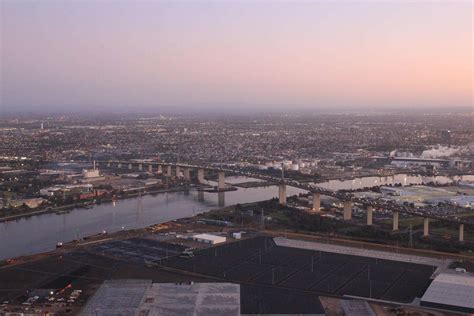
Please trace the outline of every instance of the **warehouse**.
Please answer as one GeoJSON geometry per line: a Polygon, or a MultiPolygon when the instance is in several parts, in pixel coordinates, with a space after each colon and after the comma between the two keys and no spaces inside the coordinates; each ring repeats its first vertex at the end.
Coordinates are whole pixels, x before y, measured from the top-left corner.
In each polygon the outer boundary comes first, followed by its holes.
{"type": "Polygon", "coordinates": [[[193,240],[200,242],[211,244],[216,244],[225,243],[226,241],[226,237],[222,236],[218,236],[209,234],[197,234],[192,237],[193,240]]]}
{"type": "Polygon", "coordinates": [[[125,280],[113,280],[105,281],[83,309],[80,314],[85,316],[106,315],[210,315],[235,316],[240,315],[240,288],[239,284],[223,283],[187,283],[183,284],[171,283],[153,283],[149,280],[123,279],[125,280]]]}
{"type": "Polygon", "coordinates": [[[442,273],[435,278],[435,279],[428,288],[421,299],[421,306],[457,311],[461,312],[474,313],[474,275],[467,273],[442,273]]]}

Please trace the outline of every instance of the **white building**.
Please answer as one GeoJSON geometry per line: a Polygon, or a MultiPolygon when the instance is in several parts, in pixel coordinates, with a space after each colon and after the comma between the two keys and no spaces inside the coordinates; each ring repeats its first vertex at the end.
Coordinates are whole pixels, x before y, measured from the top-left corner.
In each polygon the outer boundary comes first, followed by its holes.
{"type": "Polygon", "coordinates": [[[213,235],[209,234],[197,234],[192,237],[193,240],[200,242],[211,244],[217,244],[226,242],[226,237],[222,236],[213,235]]]}
{"type": "Polygon", "coordinates": [[[79,314],[86,316],[109,315],[215,315],[235,316],[241,315],[240,284],[222,283],[190,283],[186,284],[166,283],[151,283],[151,280],[140,280],[126,279],[124,280],[113,280],[105,281],[102,285],[90,299],[79,314]]]}
{"type": "Polygon", "coordinates": [[[467,313],[474,313],[474,275],[467,273],[440,273],[435,279],[428,288],[421,299],[420,303],[422,306],[457,311],[467,313]]]}

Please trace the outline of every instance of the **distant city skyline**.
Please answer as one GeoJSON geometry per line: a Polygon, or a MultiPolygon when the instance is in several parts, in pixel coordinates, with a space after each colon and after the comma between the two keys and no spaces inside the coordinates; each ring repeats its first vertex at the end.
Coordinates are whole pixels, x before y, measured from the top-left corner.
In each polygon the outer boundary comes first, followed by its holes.
{"type": "Polygon", "coordinates": [[[0,2],[0,112],[82,112],[150,112],[191,111],[244,112],[372,109],[377,110],[400,109],[467,108],[473,106],[473,3],[469,1],[379,1],[298,1],[294,2],[246,1],[235,2],[107,1],[19,1],[5,0],[0,2]]]}

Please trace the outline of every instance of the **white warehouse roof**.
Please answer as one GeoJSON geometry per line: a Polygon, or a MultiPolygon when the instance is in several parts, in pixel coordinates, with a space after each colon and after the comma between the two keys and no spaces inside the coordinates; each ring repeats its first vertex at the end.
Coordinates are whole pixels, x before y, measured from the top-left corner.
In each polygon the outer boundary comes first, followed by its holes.
{"type": "Polygon", "coordinates": [[[440,273],[435,279],[428,288],[421,299],[421,305],[445,309],[449,309],[467,312],[474,312],[474,275],[467,273],[440,273]]]}
{"type": "Polygon", "coordinates": [[[209,234],[198,234],[193,236],[193,239],[201,241],[208,242],[212,244],[216,244],[226,242],[226,237],[222,236],[213,235],[209,234]]]}

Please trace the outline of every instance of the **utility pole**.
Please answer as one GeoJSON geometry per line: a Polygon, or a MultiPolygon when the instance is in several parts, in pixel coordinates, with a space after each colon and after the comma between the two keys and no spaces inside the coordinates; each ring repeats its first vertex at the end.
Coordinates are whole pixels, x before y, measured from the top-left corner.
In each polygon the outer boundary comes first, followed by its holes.
{"type": "Polygon", "coordinates": [[[141,192],[140,190],[138,194],[137,205],[137,223],[141,222],[142,220],[142,209],[143,211],[142,198],[141,192]]]}
{"type": "Polygon", "coordinates": [[[413,248],[413,237],[412,224],[410,224],[409,229],[409,247],[412,248],[413,248]]]}

